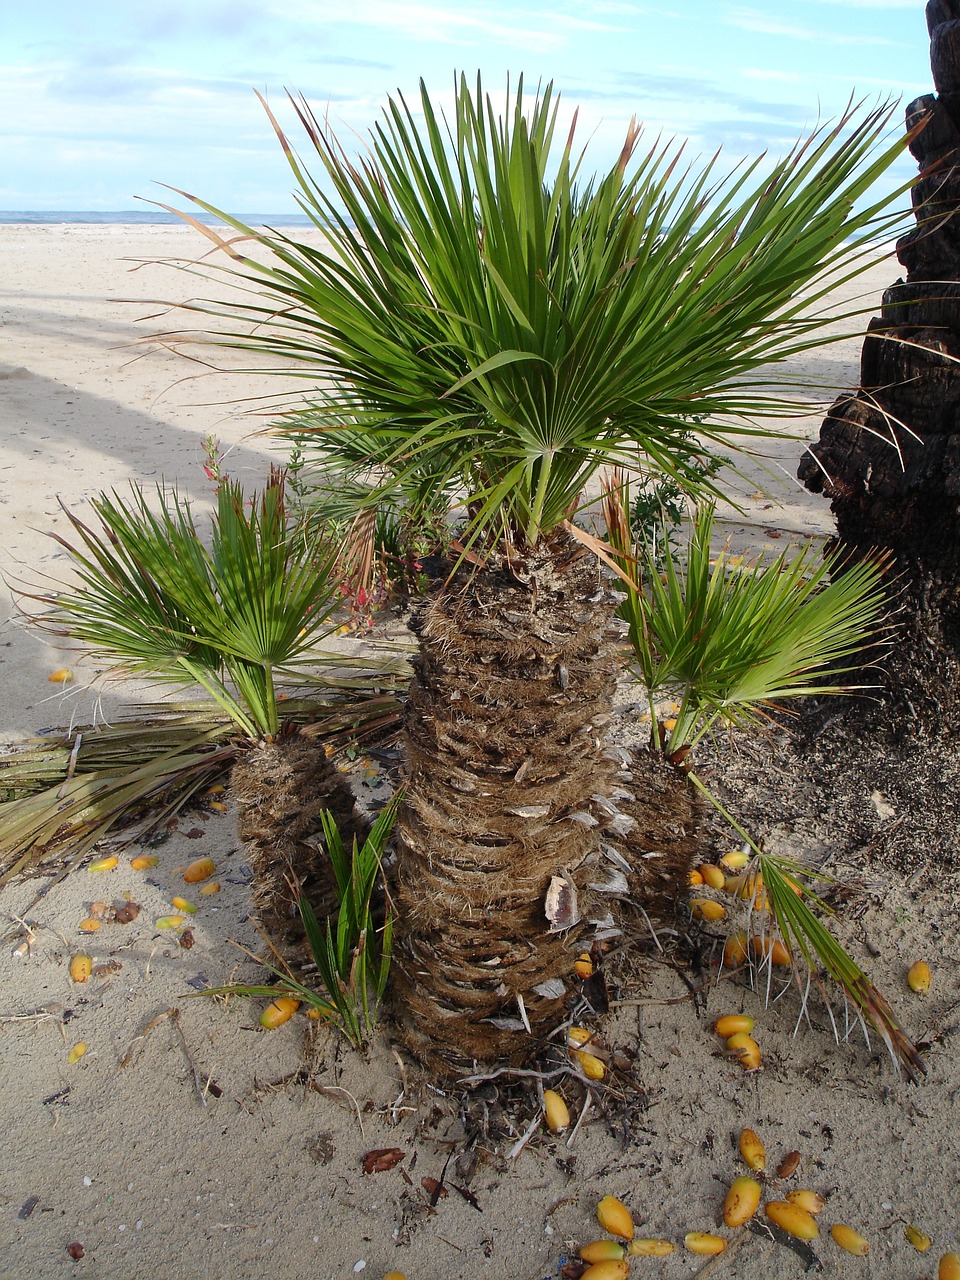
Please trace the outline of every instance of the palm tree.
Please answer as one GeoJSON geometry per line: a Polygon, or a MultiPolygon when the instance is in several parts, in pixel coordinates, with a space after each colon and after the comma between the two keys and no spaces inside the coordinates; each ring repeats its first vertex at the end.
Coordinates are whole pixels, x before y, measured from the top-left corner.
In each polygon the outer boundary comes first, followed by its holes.
{"type": "Polygon", "coordinates": [[[571,522],[588,482],[606,465],[662,473],[692,488],[712,485],[702,464],[712,445],[759,433],[754,416],[797,412],[761,369],[822,341],[823,301],[837,279],[857,273],[883,227],[882,203],[861,205],[861,197],[901,150],[901,142],[880,145],[888,111],[849,112],[831,128],[820,128],[775,165],[755,162],[722,176],[716,158],[698,166],[668,142],[640,151],[641,130],[631,121],[617,161],[601,177],[587,176],[575,147],[576,118],[558,147],[558,101],[549,85],[530,99],[519,82],[500,116],[489,97],[460,78],[450,120],[438,115],[424,86],[416,112],[402,97],[390,101],[365,153],[355,160],[301,99],[293,104],[324,169],[324,182],[313,179],[271,116],[298,184],[300,204],[324,235],[318,244],[251,227],[188,195],[239,233],[229,239],[183,214],[230,257],[222,270],[246,295],[189,304],[216,331],[208,340],[279,358],[278,369],[310,382],[306,403],[280,423],[339,482],[377,478],[369,502],[403,491],[445,495],[464,520],[459,563],[415,623],[420,643],[407,711],[405,799],[400,812],[394,999],[402,1036],[418,1056],[449,1072],[479,1060],[523,1058],[562,1012],[574,898],[599,852],[602,828],[592,809],[616,810],[619,766],[604,737],[621,659],[616,597],[571,522]],[[543,902],[551,883],[570,899],[549,930],[543,902]]]}

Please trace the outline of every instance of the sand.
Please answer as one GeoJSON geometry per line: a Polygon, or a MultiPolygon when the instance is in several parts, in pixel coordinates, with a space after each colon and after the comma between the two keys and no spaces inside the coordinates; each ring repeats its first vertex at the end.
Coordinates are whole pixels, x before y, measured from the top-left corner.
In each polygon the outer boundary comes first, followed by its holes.
{"type": "MultiPolygon", "coordinates": [[[[572,1140],[536,1132],[512,1159],[509,1153],[534,1113],[515,1110],[516,1089],[499,1079],[474,1096],[463,1115],[459,1091],[440,1092],[379,1038],[367,1061],[300,1017],[272,1034],[259,1030],[255,1005],[187,998],[203,980],[216,984],[257,971],[233,943],[255,948],[244,859],[229,812],[188,814],[157,850],[158,866],[136,873],[128,850],[113,873],[73,872],[30,907],[43,881],[25,880],[0,892],[0,1049],[4,1084],[0,1109],[0,1279],[21,1280],[221,1277],[330,1280],[397,1269],[413,1280],[535,1280],[557,1276],[577,1245],[596,1237],[595,1204],[606,1193],[628,1202],[642,1234],[669,1237],[679,1249],[663,1261],[637,1259],[633,1275],[696,1276],[707,1262],[682,1250],[686,1230],[716,1230],[726,1185],[742,1171],[734,1146],[744,1125],[762,1134],[773,1166],[791,1149],[801,1151],[800,1172],[785,1186],[810,1185],[829,1198],[816,1251],[825,1274],[909,1279],[934,1273],[938,1254],[960,1247],[960,1077],[953,1038],[959,1026],[958,878],[901,877],[843,849],[843,868],[857,882],[857,906],[836,927],[891,1001],[908,1034],[926,1046],[927,1080],[910,1086],[856,1026],[838,1046],[818,995],[795,1036],[801,1003],[791,988],[770,1004],[738,981],[689,993],[709,977],[655,959],[603,1033],[623,1062],[620,1088],[597,1092],[572,1140]],[[153,926],[182,884],[178,869],[202,852],[216,860],[223,893],[201,901],[189,950],[153,926]],[[69,983],[67,966],[91,901],[130,895],[143,908],[132,924],[105,924],[90,947],[99,973],[83,988],[69,983]],[[731,1010],[755,1013],[765,1068],[749,1076],[725,1056],[710,1021],[731,1010]],[[836,1220],[850,1223],[870,1238],[872,1253],[860,1261],[839,1252],[825,1231],[836,1220]],[[934,969],[932,991],[920,998],[905,983],[906,966],[922,955],[934,969]],[[399,1147],[405,1159],[386,1172],[363,1174],[364,1152],[399,1147]],[[903,1222],[919,1223],[935,1240],[925,1259],[904,1241],[903,1222]],[[89,1046],[79,1064],[68,1065],[67,1051],[80,1040],[89,1046]],[[446,1182],[434,1206],[422,1179],[446,1182]]],[[[197,235],[177,227],[0,227],[0,567],[9,581],[62,572],[64,554],[44,533],[66,531],[65,508],[83,518],[87,499],[104,487],[174,482],[201,506],[210,500],[202,440],[213,432],[229,451],[230,472],[251,485],[262,478],[275,452],[227,402],[273,390],[267,379],[237,376],[238,358],[222,356],[227,373],[206,376],[162,347],[142,346],[156,298],[185,298],[195,285],[166,267],[133,264],[202,253],[197,235]]],[[[12,597],[5,594],[0,644],[3,742],[130,705],[132,691],[99,691],[91,664],[61,693],[46,678],[66,657],[17,621],[12,597]]],[[[828,511],[791,481],[801,445],[784,439],[770,454],[783,486],[760,496],[756,472],[744,480],[745,518],[730,516],[730,534],[755,549],[829,531],[828,511]]],[[[733,1242],[710,1274],[753,1278],[803,1275],[805,1260],[762,1234],[723,1232],[733,1242]]],[[[850,338],[795,368],[828,389],[854,384],[859,342],[850,338]]],[[[876,299],[898,271],[887,261],[859,286],[876,299]]],[[[769,838],[789,852],[792,814],[784,813],[769,838]]],[[[824,828],[820,854],[839,856],[824,828]]],[[[620,729],[631,729],[627,698],[620,729]]],[[[797,429],[816,432],[816,415],[797,429]]],[[[584,1099],[570,1089],[576,1116],[584,1099]]]]}

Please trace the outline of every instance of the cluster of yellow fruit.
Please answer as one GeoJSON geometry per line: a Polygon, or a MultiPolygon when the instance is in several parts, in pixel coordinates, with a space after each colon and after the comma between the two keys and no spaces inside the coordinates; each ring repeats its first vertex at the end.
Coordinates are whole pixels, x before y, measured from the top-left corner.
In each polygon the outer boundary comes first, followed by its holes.
{"type": "MultiPolygon", "coordinates": [[[[761,873],[746,872],[745,868],[751,859],[749,853],[741,849],[729,853],[720,859],[720,864],[703,864],[688,873],[688,881],[691,887],[705,886],[717,891],[723,891],[751,904],[751,909],[763,914],[770,912],[770,904],[761,873]]],[[[751,955],[757,960],[768,958],[773,965],[788,966],[792,963],[790,953],[781,941],[764,934],[747,935],[744,931],[729,935],[723,950],[724,965],[728,968],[736,968],[745,963],[751,955]]],[[[728,917],[728,909],[716,899],[695,897],[689,904],[694,918],[713,923],[728,917]]],[[[804,891],[797,882],[788,879],[787,883],[799,897],[804,891]]]]}
{"type": "MultiPolygon", "coordinates": [[[[596,1240],[579,1248],[579,1258],[588,1265],[580,1280],[627,1280],[631,1256],[666,1256],[676,1251],[672,1240],[649,1237],[637,1238],[631,1211],[616,1196],[603,1196],[596,1209],[598,1223],[613,1239],[596,1240]]],[[[776,1227],[797,1239],[810,1242],[820,1235],[816,1218],[826,1202],[814,1189],[798,1188],[788,1191],[782,1199],[769,1199],[764,1206],[765,1215],[776,1227]]],[[[760,1207],[763,1191],[760,1179],[747,1175],[737,1176],[727,1191],[722,1210],[724,1226],[734,1229],[746,1226],[760,1207]]],[[[764,1179],[766,1172],[766,1153],[763,1142],[753,1129],[744,1129],[739,1138],[739,1153],[749,1170],[764,1179]]],[[[713,1232],[693,1231],[685,1234],[683,1244],[688,1253],[710,1256],[726,1250],[729,1240],[713,1232]]],[[[871,1247],[864,1236],[844,1223],[835,1223],[829,1230],[835,1245],[855,1256],[865,1256],[871,1247]]],[[[943,1254],[938,1267],[938,1280],[960,1280],[960,1254],[943,1254]]],[[[781,1182],[795,1173],[800,1163],[800,1152],[788,1152],[777,1167],[775,1181],[781,1182]]],[[[911,1224],[904,1228],[905,1239],[920,1252],[928,1251],[932,1241],[921,1229],[911,1224]]]]}

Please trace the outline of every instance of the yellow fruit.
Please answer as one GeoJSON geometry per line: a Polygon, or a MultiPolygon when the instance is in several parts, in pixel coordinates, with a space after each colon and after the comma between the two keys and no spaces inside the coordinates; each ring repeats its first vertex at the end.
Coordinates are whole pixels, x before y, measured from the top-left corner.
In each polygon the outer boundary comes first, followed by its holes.
{"type": "Polygon", "coordinates": [[[764,1144],[754,1130],[747,1128],[741,1132],[738,1145],[741,1156],[750,1169],[756,1171],[764,1171],[766,1166],[766,1156],[764,1144]]]}
{"type": "Polygon", "coordinates": [[[627,1249],[628,1255],[633,1256],[665,1257],[675,1252],[675,1246],[671,1241],[658,1238],[636,1238],[630,1242],[627,1249]]]}
{"type": "Polygon", "coordinates": [[[715,1022],[713,1028],[716,1033],[725,1039],[737,1033],[744,1032],[750,1034],[755,1024],[755,1020],[752,1016],[744,1014],[732,1014],[719,1017],[715,1022]]]}
{"type": "Polygon", "coordinates": [[[178,911],[190,914],[195,914],[198,909],[196,905],[181,897],[176,896],[171,899],[171,903],[178,911]]]}
{"type": "Polygon", "coordinates": [[[200,883],[210,878],[215,870],[215,864],[211,858],[205,857],[193,861],[183,870],[182,877],[186,883],[200,883]]]}
{"type": "Polygon", "coordinates": [[[398,1271],[391,1271],[384,1274],[383,1280],[407,1280],[405,1273],[402,1273],[398,1271]]]}
{"type": "Polygon", "coordinates": [[[703,884],[704,882],[701,873],[697,870],[689,870],[687,877],[687,882],[690,887],[695,887],[703,884]]]}
{"type": "Polygon", "coordinates": [[[580,1259],[590,1264],[611,1260],[622,1260],[625,1255],[625,1247],[616,1241],[608,1240],[599,1240],[580,1247],[579,1253],[580,1259]]]}
{"type": "Polygon", "coordinates": [[[78,953],[71,958],[69,968],[70,977],[73,982],[81,984],[88,981],[92,972],[92,957],[84,953],[78,953]]]}
{"type": "Polygon", "coordinates": [[[698,919],[714,922],[726,917],[728,911],[720,903],[709,899],[693,899],[690,904],[693,916],[698,919]]]}
{"type": "Polygon", "coordinates": [[[555,1090],[545,1089],[543,1095],[545,1121],[550,1132],[554,1134],[562,1134],[570,1127],[570,1114],[567,1105],[562,1097],[555,1090]]]}
{"type": "Polygon", "coordinates": [[[101,921],[91,916],[86,918],[79,923],[78,927],[80,931],[87,933],[95,932],[101,928],[101,921]]]}
{"type": "Polygon", "coordinates": [[[159,930],[166,930],[176,928],[186,922],[186,917],[182,915],[178,914],[176,915],[168,915],[160,917],[155,920],[155,928],[159,930]]]}
{"type": "Polygon", "coordinates": [[[156,856],[140,855],[131,860],[130,867],[135,870],[139,870],[151,868],[157,865],[159,860],[156,856]]]}
{"type": "Polygon", "coordinates": [[[755,1040],[748,1034],[744,1032],[739,1032],[726,1039],[726,1048],[736,1055],[738,1061],[745,1070],[757,1070],[761,1066],[762,1058],[759,1046],[755,1040]]]}
{"type": "Polygon", "coordinates": [[[906,1224],[904,1228],[904,1234],[906,1239],[917,1251],[922,1253],[927,1251],[931,1246],[932,1242],[930,1237],[919,1228],[912,1224],[906,1224]]]}
{"type": "Polygon", "coordinates": [[[68,1062],[71,1066],[75,1064],[87,1053],[87,1046],[85,1042],[77,1042],[71,1049],[68,1054],[68,1062]]]}
{"type": "Polygon", "coordinates": [[[578,1061],[583,1075],[588,1079],[598,1081],[604,1078],[606,1071],[603,1062],[592,1054],[582,1050],[573,1050],[573,1055],[578,1061]]]}
{"type": "Polygon", "coordinates": [[[939,1262],[938,1269],[938,1280],[960,1280],[960,1254],[952,1252],[942,1256],[939,1262]]]}
{"type": "Polygon", "coordinates": [[[791,954],[779,939],[772,939],[768,936],[752,935],[749,941],[751,949],[758,959],[769,956],[773,965],[784,967],[790,966],[792,962],[791,954]]]}
{"type": "Polygon", "coordinates": [[[723,871],[717,866],[710,864],[704,864],[699,867],[699,871],[703,882],[713,889],[718,890],[724,888],[725,878],[723,871]]]}
{"type": "Polygon", "coordinates": [[[299,1007],[300,1002],[292,997],[278,997],[262,1011],[259,1019],[260,1025],[266,1029],[274,1029],[289,1021],[299,1007]]]}
{"type": "Polygon", "coordinates": [[[864,1256],[870,1251],[870,1245],[864,1237],[853,1229],[843,1224],[835,1224],[829,1231],[835,1243],[841,1248],[855,1256],[864,1256]]]}
{"type": "Polygon", "coordinates": [[[49,682],[56,683],[65,684],[73,680],[73,674],[71,670],[67,668],[60,668],[50,673],[47,678],[49,682]]]}
{"type": "Polygon", "coordinates": [[[568,1044],[575,1047],[581,1046],[590,1043],[594,1038],[594,1034],[585,1028],[577,1026],[571,1026],[568,1030],[567,1034],[568,1044]]]}
{"type": "Polygon", "coordinates": [[[723,964],[728,968],[736,968],[745,963],[748,955],[746,933],[737,933],[727,937],[723,950],[723,964]]]}
{"type": "Polygon", "coordinates": [[[581,1280],[626,1280],[629,1274],[629,1265],[626,1261],[618,1260],[606,1260],[591,1265],[582,1273],[581,1280]]]}
{"type": "Polygon", "coordinates": [[[217,881],[209,881],[199,889],[200,896],[209,896],[217,894],[221,891],[221,884],[217,881]]]}
{"type": "Polygon", "coordinates": [[[752,855],[748,852],[742,849],[738,849],[725,854],[720,860],[721,866],[732,871],[742,870],[747,865],[751,859],[752,855]]]}
{"type": "Polygon", "coordinates": [[[921,960],[911,965],[907,977],[908,984],[915,993],[925,993],[929,990],[931,983],[931,972],[928,964],[921,960]]]}
{"type": "Polygon", "coordinates": [[[225,813],[227,810],[227,805],[221,801],[213,800],[208,803],[208,808],[216,812],[225,813]]]}
{"type": "Polygon", "coordinates": [[[584,980],[590,978],[593,974],[593,964],[589,953],[581,953],[578,957],[574,964],[574,970],[578,977],[584,980]]]}
{"type": "Polygon", "coordinates": [[[620,1238],[630,1240],[634,1235],[634,1224],[629,1209],[618,1199],[610,1194],[601,1199],[597,1207],[596,1214],[598,1222],[602,1229],[620,1238]]]}
{"type": "Polygon", "coordinates": [[[761,1186],[755,1179],[744,1176],[736,1178],[729,1189],[724,1201],[723,1218],[726,1227],[740,1227],[750,1220],[756,1212],[760,1202],[761,1186]]]}
{"type": "Polygon", "coordinates": [[[812,1214],[798,1205],[785,1201],[774,1200],[767,1203],[765,1207],[765,1214],[777,1227],[798,1239],[807,1240],[816,1239],[819,1235],[819,1228],[812,1214]]]}
{"type": "Polygon", "coordinates": [[[688,1232],[684,1238],[684,1245],[689,1252],[700,1255],[715,1255],[722,1252],[727,1246],[726,1240],[714,1234],[699,1232],[688,1232]]]}
{"type": "Polygon", "coordinates": [[[89,864],[88,871],[96,873],[110,871],[116,868],[119,862],[119,857],[115,855],[104,857],[95,860],[89,864]]]}
{"type": "Polygon", "coordinates": [[[797,1189],[789,1192],[786,1196],[787,1201],[798,1206],[815,1215],[823,1209],[825,1201],[817,1192],[809,1189],[797,1189]]]}

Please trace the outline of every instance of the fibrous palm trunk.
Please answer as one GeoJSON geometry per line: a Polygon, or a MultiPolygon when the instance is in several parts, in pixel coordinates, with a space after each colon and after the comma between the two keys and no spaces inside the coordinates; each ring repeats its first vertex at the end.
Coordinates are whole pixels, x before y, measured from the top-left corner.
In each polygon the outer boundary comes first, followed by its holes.
{"type": "MultiPolygon", "coordinates": [[[[924,734],[960,732],[960,216],[960,0],[929,0],[927,11],[934,81],[940,94],[920,97],[907,107],[907,126],[926,123],[910,146],[920,165],[920,179],[912,192],[917,226],[898,243],[898,256],[908,273],[884,293],[882,315],[872,321],[862,352],[860,390],[836,400],[798,474],[809,490],[826,493],[837,521],[839,546],[857,559],[875,555],[878,547],[892,553],[888,575],[898,608],[896,641],[879,671],[886,720],[924,734]]],[[[875,685],[879,672],[870,668],[865,682],[875,685]]]]}
{"type": "Polygon", "coordinates": [[[299,960],[304,938],[297,898],[303,893],[321,920],[336,910],[335,881],[322,845],[321,810],[330,810],[348,849],[355,834],[363,841],[367,830],[355,810],[353,793],[319,740],[294,732],[270,742],[255,743],[239,755],[232,774],[231,793],[238,809],[238,833],[246,848],[253,875],[251,888],[254,910],[267,937],[287,957],[299,960]]]}
{"type": "Polygon", "coordinates": [[[620,666],[615,596],[601,580],[594,559],[564,536],[520,562],[500,559],[470,573],[465,568],[428,606],[419,622],[420,646],[407,715],[405,800],[398,819],[397,933],[392,984],[402,1039],[416,1055],[444,1074],[492,1060],[517,1063],[537,1051],[540,1037],[560,1023],[572,964],[570,947],[578,931],[564,899],[573,888],[585,908],[587,880],[596,879],[603,822],[615,821],[618,758],[606,748],[604,735],[620,666]],[[553,883],[553,929],[544,901],[553,883]]]}

